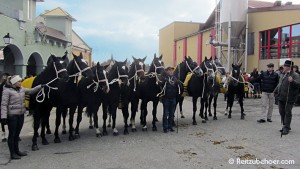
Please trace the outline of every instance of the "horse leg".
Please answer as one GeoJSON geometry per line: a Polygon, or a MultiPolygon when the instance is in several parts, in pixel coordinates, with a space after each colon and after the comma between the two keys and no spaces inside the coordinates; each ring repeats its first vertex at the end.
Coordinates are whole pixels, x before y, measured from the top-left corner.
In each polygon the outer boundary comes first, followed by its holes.
{"type": "Polygon", "coordinates": [[[91,115],[89,118],[89,129],[93,129],[93,117],[91,115]]]}
{"type": "Polygon", "coordinates": [[[138,107],[138,100],[133,100],[131,103],[131,117],[130,121],[132,129],[131,128],[132,132],[136,132],[137,130],[136,131],[135,120],[136,114],[138,107]]]}
{"type": "Polygon", "coordinates": [[[107,105],[106,104],[102,104],[103,116],[102,115],[103,122],[103,126],[102,127],[103,131],[102,134],[103,136],[107,136],[108,134],[106,129],[106,125],[107,113],[107,105]]]}
{"type": "Polygon", "coordinates": [[[41,119],[42,119],[41,126],[41,134],[42,144],[44,145],[48,145],[49,143],[46,138],[45,135],[45,130],[47,122],[49,119],[48,119],[50,115],[50,111],[48,109],[47,111],[46,109],[45,114],[41,119]]]}
{"type": "Polygon", "coordinates": [[[146,101],[142,101],[141,105],[141,109],[142,123],[143,126],[142,131],[147,131],[147,123],[146,118],[148,113],[147,110],[147,102],[146,101]]]}
{"type": "Polygon", "coordinates": [[[124,106],[122,107],[122,111],[124,122],[124,130],[123,134],[125,135],[129,134],[128,129],[128,120],[129,116],[128,107],[128,102],[124,101],[124,106]]]}
{"type": "Polygon", "coordinates": [[[92,113],[94,120],[94,125],[96,132],[96,137],[100,137],[98,136],[102,137],[102,134],[99,128],[98,121],[98,111],[101,104],[102,103],[99,103],[95,105],[91,105],[90,104],[92,113]]]}
{"type": "Polygon", "coordinates": [[[67,108],[64,108],[60,110],[62,115],[63,120],[62,133],[63,134],[67,134],[66,129],[66,118],[68,110],[67,108]]]}
{"type": "Polygon", "coordinates": [[[207,118],[208,120],[207,115],[207,109],[208,105],[207,100],[206,100],[203,98],[201,98],[201,101],[200,114],[202,114],[202,123],[206,123],[207,118]],[[204,111],[204,116],[203,114],[204,111]]]}
{"type": "Polygon", "coordinates": [[[82,120],[82,118],[83,106],[78,106],[77,122],[75,129],[75,138],[80,138],[79,130],[79,126],[82,120]]]}
{"type": "Polygon", "coordinates": [[[214,115],[213,120],[217,120],[216,112],[217,104],[218,95],[217,93],[214,97],[214,104],[213,102],[214,110],[214,115]]]}
{"type": "Polygon", "coordinates": [[[241,118],[243,121],[245,114],[244,115],[243,101],[243,96],[241,95],[239,95],[239,102],[241,110],[241,118]]]}
{"type": "MultiPolygon", "coordinates": [[[[197,97],[193,97],[192,99],[193,103],[193,125],[197,125],[196,118],[197,104],[198,97],[197,99],[197,97]]],[[[200,113],[199,115],[201,116],[200,113]]]]}
{"type": "Polygon", "coordinates": [[[57,107],[56,112],[56,117],[55,126],[55,130],[54,134],[55,136],[54,143],[61,143],[61,141],[58,134],[59,127],[61,123],[61,113],[62,115],[61,108],[59,107],[57,107]]]}
{"type": "MultiPolygon", "coordinates": [[[[40,111],[35,111],[35,113],[33,115],[33,123],[34,133],[32,139],[32,151],[36,151],[39,150],[37,143],[38,131],[40,124],[41,119],[40,115],[40,111]]],[[[35,109],[38,110],[40,109],[35,109]]]]}
{"type": "Polygon", "coordinates": [[[209,98],[208,104],[208,108],[209,116],[212,116],[211,109],[211,104],[214,97],[212,96],[214,95],[210,95],[209,98]]]}
{"type": "Polygon", "coordinates": [[[69,112],[69,141],[73,141],[75,138],[73,133],[74,129],[73,127],[74,115],[76,110],[76,106],[72,106],[74,107],[70,107],[69,112]]]}
{"type": "Polygon", "coordinates": [[[111,127],[112,114],[113,113],[109,112],[108,113],[109,118],[107,127],[111,127]]]}
{"type": "Polygon", "coordinates": [[[153,124],[152,131],[157,131],[156,123],[157,115],[156,117],[157,113],[157,107],[159,100],[155,100],[154,102],[153,100],[153,108],[152,113],[153,117],[152,126],[153,124]]]}
{"type": "Polygon", "coordinates": [[[112,107],[111,105],[109,111],[111,112],[112,120],[112,124],[113,134],[114,136],[118,136],[119,134],[117,129],[116,128],[116,117],[117,113],[116,115],[117,111],[117,106],[115,103],[112,107]]]}
{"type": "Polygon", "coordinates": [[[234,101],[234,94],[228,94],[227,103],[229,107],[229,111],[228,118],[231,118],[232,108],[234,101]]]}
{"type": "MultiPolygon", "coordinates": [[[[50,127],[49,120],[50,116],[50,112],[49,114],[49,117],[45,118],[47,119],[46,124],[46,130],[47,128],[46,133],[47,134],[52,134],[50,127]]],[[[50,111],[51,113],[51,110],[50,111]]]]}
{"type": "Polygon", "coordinates": [[[180,97],[179,102],[178,101],[179,105],[179,106],[181,117],[181,118],[185,118],[185,116],[183,114],[183,109],[182,108],[184,97],[180,97]]]}

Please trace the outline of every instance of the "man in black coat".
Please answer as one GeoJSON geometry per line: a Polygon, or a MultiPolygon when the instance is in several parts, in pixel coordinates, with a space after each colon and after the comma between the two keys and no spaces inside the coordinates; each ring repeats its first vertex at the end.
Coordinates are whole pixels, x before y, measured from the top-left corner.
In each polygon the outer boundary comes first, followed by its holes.
{"type": "Polygon", "coordinates": [[[286,60],[284,64],[284,69],[283,73],[280,78],[279,83],[274,92],[273,93],[278,95],[279,111],[283,125],[283,129],[281,131],[283,135],[287,135],[291,129],[290,126],[292,118],[292,109],[298,95],[300,86],[300,81],[299,74],[294,72],[292,69],[292,67],[294,63],[290,60],[286,60]]]}
{"type": "Polygon", "coordinates": [[[267,71],[261,73],[257,78],[252,80],[252,82],[254,82],[261,83],[262,99],[262,110],[261,117],[258,121],[259,123],[263,123],[266,122],[265,118],[267,112],[267,120],[268,122],[272,122],[271,118],[272,118],[273,107],[275,98],[273,93],[279,81],[278,74],[274,72],[274,65],[273,63],[269,63],[267,66],[267,71]]]}

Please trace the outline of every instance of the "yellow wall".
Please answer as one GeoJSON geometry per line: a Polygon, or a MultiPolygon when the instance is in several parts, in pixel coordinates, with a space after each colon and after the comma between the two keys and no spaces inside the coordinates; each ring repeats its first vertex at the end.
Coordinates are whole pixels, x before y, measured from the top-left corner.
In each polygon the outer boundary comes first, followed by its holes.
{"type": "Polygon", "coordinates": [[[210,38],[211,30],[207,30],[207,31],[202,33],[202,59],[201,63],[205,58],[205,57],[210,58],[211,56],[211,45],[209,43],[210,38]],[[206,44],[207,42],[208,44],[208,45],[206,44]]]}
{"type": "Polygon", "coordinates": [[[175,39],[180,38],[184,36],[186,36],[195,32],[199,31],[199,28],[200,24],[199,23],[187,22],[175,22],[175,30],[174,34],[175,33],[174,37],[175,39]]]}
{"type": "MultiPolygon", "coordinates": [[[[285,11],[276,11],[264,12],[250,13],[248,18],[249,20],[249,33],[252,32],[256,33],[255,34],[255,39],[254,43],[255,47],[254,51],[254,55],[249,55],[248,58],[248,72],[252,70],[254,67],[258,67],[259,70],[265,70],[266,68],[266,64],[271,62],[274,63],[276,69],[278,64],[279,66],[279,59],[277,59],[263,60],[259,61],[259,32],[262,31],[274,28],[280,27],[297,23],[300,23],[300,14],[300,10],[289,10],[285,11]]],[[[300,61],[300,59],[292,59],[295,63],[299,65],[300,61]]]]}
{"type": "Polygon", "coordinates": [[[194,35],[196,36],[189,37],[187,40],[187,56],[190,56],[193,60],[194,61],[198,62],[197,61],[198,45],[198,35],[194,35]]]}
{"type": "Polygon", "coordinates": [[[184,58],[183,53],[184,40],[180,40],[178,41],[177,42],[177,46],[176,51],[177,57],[176,61],[177,59],[177,65],[181,62],[183,61],[183,56],[184,58]]]}

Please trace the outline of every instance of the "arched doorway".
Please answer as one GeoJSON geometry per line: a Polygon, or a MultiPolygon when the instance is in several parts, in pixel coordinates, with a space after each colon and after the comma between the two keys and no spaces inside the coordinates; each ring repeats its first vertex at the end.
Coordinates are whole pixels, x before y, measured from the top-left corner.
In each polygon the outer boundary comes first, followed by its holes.
{"type": "Polygon", "coordinates": [[[15,74],[23,75],[22,74],[22,68],[21,68],[23,65],[23,56],[20,50],[16,45],[10,44],[3,49],[3,53],[4,59],[0,61],[0,71],[4,73],[8,73],[12,75],[15,74]]]}
{"type": "Polygon", "coordinates": [[[27,65],[26,76],[30,75],[35,76],[41,72],[44,65],[43,66],[43,61],[41,55],[39,53],[35,52],[31,54],[28,60],[27,65]]]}

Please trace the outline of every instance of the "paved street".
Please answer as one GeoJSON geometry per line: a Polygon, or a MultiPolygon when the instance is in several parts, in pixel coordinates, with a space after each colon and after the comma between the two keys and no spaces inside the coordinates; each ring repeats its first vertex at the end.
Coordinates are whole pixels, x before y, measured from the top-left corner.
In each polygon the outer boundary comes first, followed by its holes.
{"type": "MultiPolygon", "coordinates": [[[[122,135],[123,129],[122,116],[119,110],[117,116],[118,120],[117,125],[120,135],[116,137],[112,135],[112,130],[108,129],[109,135],[104,137],[99,138],[95,137],[95,131],[88,128],[88,119],[84,116],[81,128],[81,138],[74,141],[70,142],[67,135],[61,136],[62,143],[58,144],[53,143],[53,135],[46,135],[50,144],[46,146],[41,145],[41,141],[39,138],[39,151],[31,152],[32,122],[31,118],[26,117],[25,124],[21,134],[22,141],[20,142],[21,150],[27,150],[29,155],[17,161],[9,161],[9,151],[6,143],[0,143],[0,168],[7,169],[52,169],[62,168],[66,169],[70,168],[75,169],[79,168],[98,169],[133,169],[150,168],[156,169],[160,168],[164,169],[203,168],[215,169],[220,168],[253,168],[266,169],[270,168],[274,169],[285,168],[300,168],[300,150],[299,146],[300,130],[300,107],[294,107],[293,111],[292,130],[289,135],[280,138],[280,118],[276,104],[273,114],[273,123],[258,124],[256,121],[260,113],[260,99],[249,99],[245,100],[245,111],[246,115],[245,120],[240,120],[240,109],[238,104],[234,103],[232,119],[228,119],[224,114],[226,104],[223,100],[223,95],[220,95],[217,112],[218,112],[218,121],[213,121],[211,116],[206,124],[201,123],[200,117],[197,115],[198,126],[192,125],[192,105],[190,97],[185,100],[184,107],[185,119],[179,119],[179,132],[169,133],[166,134],[162,132],[161,122],[162,112],[162,105],[159,103],[158,112],[159,120],[157,132],[152,132],[149,124],[147,132],[141,132],[141,125],[137,125],[138,132],[130,134],[126,136],[122,135]],[[294,160],[295,165],[278,165],[274,164],[268,165],[254,165],[256,164],[240,165],[236,164],[238,159],[261,160],[294,160]],[[234,160],[233,164],[229,164],[229,159],[234,160]]],[[[51,127],[53,133],[54,131],[54,114],[51,115],[51,127]]],[[[152,117],[151,112],[148,118],[148,125],[152,117]]],[[[149,104],[149,109],[153,104],[149,104]]]]}

